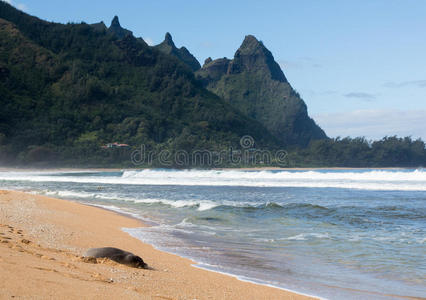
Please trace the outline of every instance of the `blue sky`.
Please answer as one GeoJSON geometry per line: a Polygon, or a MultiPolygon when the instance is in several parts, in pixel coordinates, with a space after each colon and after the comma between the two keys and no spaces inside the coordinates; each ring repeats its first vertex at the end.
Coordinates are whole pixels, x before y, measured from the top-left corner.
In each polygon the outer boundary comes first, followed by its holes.
{"type": "Polygon", "coordinates": [[[114,15],[118,15],[122,26],[133,31],[134,35],[156,44],[162,41],[166,32],[170,32],[177,46],[186,46],[202,64],[206,58],[232,57],[246,34],[253,34],[269,48],[292,85],[302,96],[308,106],[309,113],[330,136],[364,136],[375,139],[390,135],[421,137],[426,141],[426,0],[372,0],[344,1],[338,0],[260,1],[240,0],[216,1],[196,0],[174,1],[111,1],[9,0],[7,1],[31,14],[50,21],[63,22],[81,22],[93,23],[103,20],[108,26],[114,15]]]}

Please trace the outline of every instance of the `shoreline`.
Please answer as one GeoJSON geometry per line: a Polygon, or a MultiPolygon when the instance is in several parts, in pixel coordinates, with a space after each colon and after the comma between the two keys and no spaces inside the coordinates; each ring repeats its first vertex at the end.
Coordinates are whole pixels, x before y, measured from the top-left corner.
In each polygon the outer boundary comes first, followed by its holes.
{"type": "Polygon", "coordinates": [[[141,219],[100,207],[91,206],[71,201],[14,191],[0,191],[0,267],[0,288],[4,291],[4,295],[17,296],[55,296],[73,298],[87,297],[94,298],[98,296],[136,298],[141,296],[171,299],[180,298],[190,298],[205,299],[209,298],[256,299],[278,298],[283,299],[320,299],[316,297],[280,288],[242,280],[235,276],[213,271],[197,266],[195,261],[160,250],[133,237],[121,229],[147,226],[141,219]],[[141,256],[154,270],[134,269],[108,261],[99,261],[95,264],[85,262],[81,255],[87,247],[113,246],[127,250],[141,256]],[[59,285],[60,289],[52,288],[59,285]]]}
{"type": "MultiPolygon", "coordinates": [[[[421,169],[421,167],[311,167],[293,167],[289,168],[275,167],[244,167],[240,168],[236,167],[231,167],[227,168],[209,168],[205,169],[195,168],[178,169],[170,168],[165,168],[171,170],[202,170],[209,171],[213,170],[218,171],[225,171],[227,170],[232,171],[305,171],[328,170],[372,170],[370,169],[379,170],[400,170],[421,169]]],[[[41,168],[33,167],[35,168],[27,167],[23,168],[15,167],[0,167],[0,172],[35,172],[39,171],[52,172],[114,172],[127,171],[148,170],[159,169],[150,167],[144,168],[84,168],[80,167],[72,168],[55,168],[57,167],[49,168],[41,168]]]]}

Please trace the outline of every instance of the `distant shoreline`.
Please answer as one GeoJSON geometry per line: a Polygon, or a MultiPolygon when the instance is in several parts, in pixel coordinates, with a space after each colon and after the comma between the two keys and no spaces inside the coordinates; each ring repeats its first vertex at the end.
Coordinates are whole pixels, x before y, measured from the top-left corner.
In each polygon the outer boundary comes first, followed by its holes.
{"type": "Polygon", "coordinates": [[[212,169],[215,170],[233,170],[262,171],[272,171],[276,170],[287,171],[285,170],[294,171],[298,171],[319,170],[365,170],[369,169],[386,170],[411,169],[415,169],[417,168],[405,167],[382,167],[378,168],[368,167],[358,167],[360,168],[352,167],[316,167],[312,168],[306,167],[283,168],[277,167],[261,167],[255,168],[257,167],[253,168],[222,168],[212,169]]]}
{"type": "MultiPolygon", "coordinates": [[[[208,169],[198,168],[187,168],[183,169],[169,168],[164,169],[177,170],[206,170],[227,171],[225,170],[234,171],[305,171],[328,170],[366,170],[370,169],[383,170],[398,170],[417,169],[423,167],[311,167],[293,167],[289,168],[273,167],[245,167],[239,168],[232,167],[228,168],[212,168],[208,169]]],[[[25,167],[21,168],[17,167],[0,167],[0,172],[31,172],[38,171],[61,172],[87,171],[100,172],[111,172],[128,171],[151,169],[160,169],[158,168],[91,168],[84,168],[80,167],[72,168],[64,167],[66,168],[58,168],[54,167],[50,168],[25,167]]]]}

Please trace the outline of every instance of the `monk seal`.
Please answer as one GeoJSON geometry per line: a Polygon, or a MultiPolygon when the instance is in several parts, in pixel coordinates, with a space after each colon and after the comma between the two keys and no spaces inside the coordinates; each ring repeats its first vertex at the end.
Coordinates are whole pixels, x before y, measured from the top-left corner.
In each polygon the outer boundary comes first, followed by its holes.
{"type": "Polygon", "coordinates": [[[126,265],[131,267],[147,269],[148,265],[142,260],[142,258],[134,254],[117,248],[111,247],[104,247],[102,248],[92,248],[86,251],[84,255],[85,257],[104,258],[108,258],[118,263],[126,265]]]}

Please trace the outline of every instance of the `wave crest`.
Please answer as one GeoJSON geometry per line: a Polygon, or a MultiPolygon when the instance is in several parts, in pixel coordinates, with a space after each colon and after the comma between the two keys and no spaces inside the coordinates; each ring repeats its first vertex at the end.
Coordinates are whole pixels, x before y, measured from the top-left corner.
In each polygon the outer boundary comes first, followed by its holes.
{"type": "Polygon", "coordinates": [[[259,187],[293,187],[326,188],[360,189],[369,190],[416,191],[426,191],[426,171],[422,169],[414,170],[405,170],[401,169],[393,170],[325,170],[291,171],[284,170],[274,171],[214,170],[180,170],[146,169],[117,172],[114,176],[110,174],[87,172],[74,177],[74,173],[30,172],[0,172],[0,180],[9,181],[57,182],[89,183],[106,185],[113,184],[142,185],[174,185],[197,186],[236,186],[259,187]]]}

